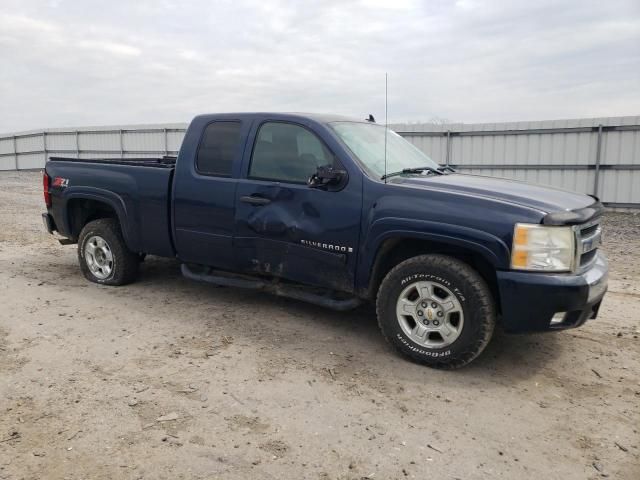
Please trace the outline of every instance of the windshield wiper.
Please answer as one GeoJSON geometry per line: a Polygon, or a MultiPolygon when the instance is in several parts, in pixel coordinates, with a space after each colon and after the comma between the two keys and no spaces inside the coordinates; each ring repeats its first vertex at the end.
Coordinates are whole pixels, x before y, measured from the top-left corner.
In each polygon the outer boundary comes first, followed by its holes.
{"type": "Polygon", "coordinates": [[[440,165],[438,168],[439,171],[443,172],[448,171],[452,173],[456,173],[457,172],[453,167],[446,165],[440,165]]]}
{"type": "Polygon", "coordinates": [[[439,169],[431,167],[425,166],[424,167],[420,167],[406,168],[400,171],[389,173],[381,177],[381,180],[391,177],[400,175],[405,174],[419,173],[426,172],[439,175],[443,175],[445,173],[439,169]]]}

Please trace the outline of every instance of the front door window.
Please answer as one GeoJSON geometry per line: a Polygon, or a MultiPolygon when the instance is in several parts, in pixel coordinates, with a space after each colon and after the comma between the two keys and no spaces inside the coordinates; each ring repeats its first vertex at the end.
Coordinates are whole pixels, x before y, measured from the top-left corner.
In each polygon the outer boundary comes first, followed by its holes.
{"type": "Polygon", "coordinates": [[[256,140],[249,171],[249,178],[290,183],[306,183],[310,176],[315,173],[319,166],[333,165],[334,161],[333,155],[313,133],[301,126],[282,122],[267,122],[260,127],[256,140]]]}

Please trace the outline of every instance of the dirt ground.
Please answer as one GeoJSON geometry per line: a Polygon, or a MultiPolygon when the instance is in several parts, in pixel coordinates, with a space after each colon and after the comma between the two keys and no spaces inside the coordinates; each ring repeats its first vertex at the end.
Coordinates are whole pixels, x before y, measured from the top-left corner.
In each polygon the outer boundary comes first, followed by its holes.
{"type": "Polygon", "coordinates": [[[320,479],[557,479],[640,479],[640,214],[608,214],[605,221],[605,248],[611,262],[610,288],[598,319],[576,330],[550,334],[511,336],[498,333],[483,355],[469,367],[455,372],[436,371],[412,363],[394,354],[382,339],[370,308],[343,314],[263,294],[196,283],[181,277],[177,261],[148,257],[138,282],[126,287],[103,287],[87,282],[79,271],[75,246],[62,246],[42,229],[40,216],[43,206],[39,172],[0,172],[0,479],[320,479]]]}

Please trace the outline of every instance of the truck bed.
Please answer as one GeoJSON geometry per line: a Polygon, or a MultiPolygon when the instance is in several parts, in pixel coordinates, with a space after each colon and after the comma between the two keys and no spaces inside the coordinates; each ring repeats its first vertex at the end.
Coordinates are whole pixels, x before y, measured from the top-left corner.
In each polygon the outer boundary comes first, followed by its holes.
{"type": "Polygon", "coordinates": [[[109,206],[116,213],[122,227],[124,237],[131,251],[171,257],[175,255],[170,228],[170,195],[176,157],[111,159],[105,158],[96,158],[84,159],[60,157],[53,157],[46,163],[45,171],[52,180],[58,177],[66,181],[59,186],[52,184],[49,189],[52,199],[52,211],[55,217],[58,231],[69,238],[76,238],[79,233],[73,226],[74,219],[85,209],[89,208],[88,202],[101,202],[109,206]]]}

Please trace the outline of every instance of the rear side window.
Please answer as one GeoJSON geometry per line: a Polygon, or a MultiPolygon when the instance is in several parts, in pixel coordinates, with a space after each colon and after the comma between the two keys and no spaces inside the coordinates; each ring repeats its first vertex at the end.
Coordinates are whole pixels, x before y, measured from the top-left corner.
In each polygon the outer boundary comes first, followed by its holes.
{"type": "Polygon", "coordinates": [[[199,173],[208,175],[223,176],[231,176],[233,162],[236,157],[241,139],[240,133],[241,123],[234,121],[222,121],[209,124],[205,130],[203,139],[199,147],[196,160],[196,167],[199,173]]]}
{"type": "Polygon", "coordinates": [[[281,122],[267,122],[260,127],[255,144],[249,173],[249,177],[253,178],[295,183],[306,183],[309,177],[317,171],[318,166],[334,165],[334,157],[315,134],[300,126],[281,122]]]}

